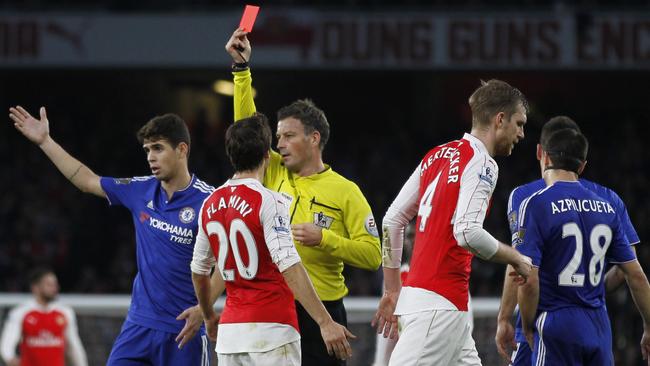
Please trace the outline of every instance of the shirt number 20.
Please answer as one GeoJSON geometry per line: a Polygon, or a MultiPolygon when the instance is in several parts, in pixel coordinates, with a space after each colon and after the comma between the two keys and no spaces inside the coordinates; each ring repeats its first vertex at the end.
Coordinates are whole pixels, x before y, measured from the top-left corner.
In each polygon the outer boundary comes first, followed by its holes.
{"type": "Polygon", "coordinates": [[[255,238],[243,220],[239,219],[235,219],[231,221],[229,235],[226,232],[225,228],[220,222],[214,221],[209,222],[206,226],[207,235],[217,235],[219,242],[219,251],[217,260],[217,264],[222,276],[225,281],[235,281],[234,269],[225,269],[226,260],[231,246],[232,249],[238,273],[244,279],[251,280],[256,276],[258,269],[258,255],[255,238]],[[243,238],[248,254],[249,261],[248,265],[244,264],[239,250],[238,241],[238,233],[243,238]]]}

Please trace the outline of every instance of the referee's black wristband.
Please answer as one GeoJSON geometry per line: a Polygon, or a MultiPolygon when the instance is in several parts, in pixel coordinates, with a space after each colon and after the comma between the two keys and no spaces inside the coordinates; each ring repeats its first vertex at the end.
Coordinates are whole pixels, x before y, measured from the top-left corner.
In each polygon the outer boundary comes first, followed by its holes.
{"type": "Polygon", "coordinates": [[[232,65],[232,71],[238,72],[239,71],[243,71],[249,68],[249,64],[248,62],[236,63],[238,62],[233,62],[232,65]]]}

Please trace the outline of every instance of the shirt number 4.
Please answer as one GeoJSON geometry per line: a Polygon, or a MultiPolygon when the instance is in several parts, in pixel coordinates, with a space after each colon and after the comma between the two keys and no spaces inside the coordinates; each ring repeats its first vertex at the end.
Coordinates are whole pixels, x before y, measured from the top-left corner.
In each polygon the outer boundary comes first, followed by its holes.
{"type": "Polygon", "coordinates": [[[235,219],[231,221],[229,235],[222,224],[216,221],[209,222],[206,226],[207,235],[217,235],[219,242],[219,251],[217,260],[217,264],[222,276],[225,281],[235,281],[234,269],[225,269],[226,260],[231,246],[234,257],[238,273],[244,279],[251,280],[256,276],[258,269],[258,255],[255,238],[243,220],[239,219],[235,219]],[[238,233],[243,238],[248,254],[249,264],[245,265],[240,254],[238,242],[238,233]]]}
{"type": "Polygon", "coordinates": [[[418,215],[420,218],[419,232],[424,232],[427,221],[432,211],[432,203],[435,192],[436,187],[438,183],[441,173],[439,173],[436,177],[427,187],[424,193],[421,198],[418,210],[418,215]]]}

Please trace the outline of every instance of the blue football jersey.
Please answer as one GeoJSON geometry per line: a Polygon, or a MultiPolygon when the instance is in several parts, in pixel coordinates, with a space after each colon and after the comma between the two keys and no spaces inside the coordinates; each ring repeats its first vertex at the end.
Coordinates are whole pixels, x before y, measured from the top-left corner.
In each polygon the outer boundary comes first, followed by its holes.
{"type": "Polygon", "coordinates": [[[129,209],[132,215],[136,236],[136,256],[138,271],[133,283],[132,299],[126,320],[142,326],[162,331],[176,333],[180,332],[185,322],[176,320],[177,316],[186,309],[197,304],[192,284],[190,267],[196,236],[198,232],[198,216],[202,203],[214,189],[194,176],[186,189],[175,192],[170,201],[160,182],[152,176],[127,178],[101,177],[101,185],[111,205],[122,205],[129,209]]]}
{"type": "Polygon", "coordinates": [[[559,181],[541,190],[522,202],[520,209],[519,231],[520,241],[516,247],[521,253],[530,257],[534,266],[539,268],[540,297],[538,311],[553,311],[568,307],[601,308],[605,303],[604,275],[606,262],[617,263],[625,263],[636,259],[623,230],[613,205],[583,186],[578,182],[559,181]]]}
{"type": "MultiPolygon", "coordinates": [[[[610,189],[586,179],[579,179],[581,185],[595,193],[602,198],[609,202],[614,208],[628,241],[633,245],[639,243],[639,237],[630,219],[625,205],[617,193],[610,189]]],[[[539,179],[520,186],[513,189],[509,197],[507,209],[507,217],[512,238],[512,244],[516,245],[518,239],[519,225],[519,208],[524,199],[545,188],[546,184],[543,179],[539,179]]],[[[525,336],[523,335],[520,317],[517,315],[515,334],[515,338],[517,342],[526,342],[525,336]]]]}

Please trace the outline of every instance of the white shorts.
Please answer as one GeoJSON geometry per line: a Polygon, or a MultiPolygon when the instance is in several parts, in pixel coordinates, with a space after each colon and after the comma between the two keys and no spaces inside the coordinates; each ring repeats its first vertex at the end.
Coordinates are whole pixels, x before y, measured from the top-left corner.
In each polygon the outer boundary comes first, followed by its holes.
{"type": "Polygon", "coordinates": [[[389,362],[390,366],[442,365],[459,366],[480,366],[481,362],[476,349],[474,341],[471,335],[468,312],[444,310],[431,310],[399,316],[400,335],[389,362]]]}
{"type": "Polygon", "coordinates": [[[269,351],[265,352],[235,353],[230,354],[218,353],[217,356],[219,366],[301,366],[301,352],[300,341],[298,340],[281,346],[269,351]]]}
{"type": "Polygon", "coordinates": [[[383,334],[376,334],[376,342],[375,355],[374,362],[372,366],[388,366],[389,360],[397,342],[397,338],[392,339],[388,338],[384,338],[383,334]]]}

